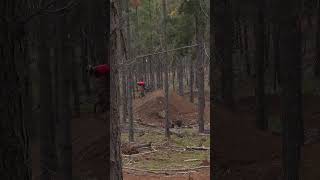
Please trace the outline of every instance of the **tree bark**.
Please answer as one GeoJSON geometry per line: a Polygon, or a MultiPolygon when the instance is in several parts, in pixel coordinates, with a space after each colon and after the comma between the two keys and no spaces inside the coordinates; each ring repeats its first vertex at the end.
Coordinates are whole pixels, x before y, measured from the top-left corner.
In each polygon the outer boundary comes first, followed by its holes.
{"type": "MultiPolygon", "coordinates": [[[[0,115],[1,119],[0,124],[0,138],[1,142],[0,151],[0,179],[7,180],[17,179],[30,180],[32,179],[31,172],[31,163],[29,137],[27,130],[26,122],[25,105],[26,100],[24,96],[25,86],[24,78],[20,76],[24,68],[24,65],[19,58],[23,58],[24,52],[26,48],[22,42],[23,38],[25,38],[23,30],[24,30],[25,26],[12,21],[10,21],[22,12],[17,12],[17,4],[20,3],[16,0],[5,1],[0,1],[0,17],[8,17],[9,21],[8,22],[0,21],[1,30],[0,31],[0,82],[1,86],[6,88],[0,88],[0,115]]],[[[21,10],[26,10],[24,6],[21,10]]]]}
{"type": "Polygon", "coordinates": [[[274,91],[278,90],[277,89],[277,86],[280,82],[280,50],[279,43],[280,37],[279,24],[275,23],[274,23],[273,39],[274,57],[274,91]]]}
{"type": "Polygon", "coordinates": [[[190,57],[190,61],[189,65],[190,71],[189,69],[190,81],[190,85],[189,83],[190,91],[190,102],[192,102],[193,104],[194,100],[194,74],[193,61],[192,57],[190,57]]]}
{"type": "Polygon", "coordinates": [[[121,46],[121,31],[118,27],[122,17],[122,13],[119,9],[119,1],[112,0],[110,3],[111,7],[111,20],[110,27],[111,25],[110,48],[110,59],[111,73],[110,84],[112,88],[110,88],[110,99],[111,97],[110,106],[110,121],[109,123],[111,132],[110,133],[110,180],[122,180],[123,178],[122,169],[121,150],[120,146],[121,142],[119,111],[118,108],[119,104],[118,99],[119,94],[118,73],[118,69],[116,66],[118,59],[123,58],[123,46],[121,46]]]}
{"type": "Polygon", "coordinates": [[[49,19],[44,16],[41,17],[41,21],[40,40],[39,46],[40,57],[38,62],[38,66],[40,77],[40,82],[39,80],[40,88],[40,149],[40,159],[41,179],[46,180],[54,177],[52,173],[56,171],[57,165],[56,142],[55,120],[54,117],[52,98],[53,93],[52,89],[52,76],[49,58],[50,60],[50,48],[49,44],[48,37],[53,31],[47,24],[49,19]]]}
{"type": "Polygon", "coordinates": [[[316,41],[316,56],[314,69],[314,73],[315,77],[319,78],[320,76],[320,5],[318,5],[319,7],[317,9],[317,13],[318,15],[317,20],[317,24],[316,41]]]}
{"type": "Polygon", "coordinates": [[[219,49],[218,53],[222,53],[222,67],[221,71],[222,76],[221,80],[222,86],[221,92],[224,103],[231,109],[235,108],[234,107],[233,81],[234,79],[233,65],[232,50],[232,40],[233,32],[232,34],[233,28],[231,8],[231,2],[227,1],[229,2],[222,3],[220,8],[219,6],[220,11],[221,11],[216,18],[217,24],[217,26],[219,26],[216,31],[216,42],[219,43],[215,46],[219,49]]]}
{"type": "Polygon", "coordinates": [[[264,74],[265,74],[264,68],[265,62],[265,27],[265,2],[266,1],[262,0],[262,2],[257,3],[258,13],[257,18],[258,18],[255,29],[256,49],[255,59],[256,79],[256,86],[255,90],[256,102],[256,124],[258,129],[262,130],[266,130],[268,127],[268,123],[265,112],[266,107],[265,100],[265,78],[264,74]]]}
{"type": "Polygon", "coordinates": [[[184,66],[183,66],[185,62],[186,57],[182,57],[184,58],[182,59],[179,58],[178,67],[178,75],[177,73],[178,78],[179,90],[179,94],[180,96],[184,96],[184,72],[183,72],[184,70],[184,66]]]}
{"type": "Polygon", "coordinates": [[[281,83],[281,87],[282,117],[283,155],[283,164],[284,180],[296,180],[300,179],[299,177],[301,149],[301,141],[302,121],[302,104],[301,73],[301,38],[299,12],[300,2],[299,0],[292,1],[287,0],[285,1],[281,1],[278,11],[281,14],[279,23],[280,29],[280,51],[281,83]],[[286,13],[281,13],[283,9],[285,6],[286,10],[286,13]]]}
{"type": "Polygon", "coordinates": [[[243,26],[244,30],[244,52],[246,65],[247,75],[250,76],[251,74],[251,69],[249,55],[248,39],[249,37],[248,30],[248,26],[247,22],[244,22],[244,28],[243,26]]]}
{"type": "Polygon", "coordinates": [[[81,52],[80,47],[74,47],[73,51],[72,66],[72,82],[73,100],[73,108],[76,115],[79,116],[80,114],[80,96],[79,87],[79,83],[78,76],[79,78],[78,71],[80,69],[79,65],[81,56],[81,52]]]}
{"type": "Polygon", "coordinates": [[[203,53],[204,45],[203,47],[204,41],[204,35],[205,25],[201,16],[200,12],[198,12],[195,17],[196,21],[196,39],[199,45],[197,48],[197,82],[196,82],[198,86],[198,119],[199,133],[203,133],[204,131],[204,110],[205,106],[204,87],[204,51],[203,53]]]}
{"type": "MultiPolygon", "coordinates": [[[[87,37],[83,37],[83,44],[82,51],[84,55],[83,54],[82,61],[82,81],[84,85],[86,94],[88,96],[90,96],[91,92],[90,84],[88,74],[83,72],[86,72],[86,68],[87,68],[90,61],[89,59],[90,59],[89,47],[88,41],[89,41],[87,37]]],[[[83,36],[85,36],[84,34],[83,36]]]]}
{"type": "MultiPolygon", "coordinates": [[[[70,19],[67,17],[58,17],[57,38],[57,50],[58,72],[58,82],[59,86],[58,93],[59,96],[58,101],[58,127],[57,132],[59,135],[57,143],[58,143],[59,157],[59,169],[58,173],[61,180],[68,180],[72,179],[72,158],[71,123],[72,114],[71,105],[71,98],[70,94],[71,90],[72,68],[72,64],[71,60],[72,58],[71,53],[73,49],[70,44],[70,40],[71,36],[70,31],[70,19]]],[[[64,0],[59,0],[57,4],[60,7],[64,6],[66,1],[64,0]]]]}
{"type": "Polygon", "coordinates": [[[168,60],[167,43],[167,28],[166,30],[167,24],[167,4],[166,0],[162,0],[163,20],[163,42],[164,48],[166,52],[164,57],[165,63],[164,71],[165,77],[164,81],[165,99],[165,137],[169,139],[170,137],[170,129],[169,110],[168,111],[169,105],[169,91],[168,66],[168,60]]]}

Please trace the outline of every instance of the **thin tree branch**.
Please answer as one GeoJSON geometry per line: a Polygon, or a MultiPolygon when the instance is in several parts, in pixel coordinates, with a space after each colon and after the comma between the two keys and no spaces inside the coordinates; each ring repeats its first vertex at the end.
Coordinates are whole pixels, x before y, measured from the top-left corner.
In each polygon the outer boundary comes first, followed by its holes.
{"type": "Polygon", "coordinates": [[[132,59],[129,60],[133,60],[131,62],[124,64],[126,63],[121,63],[118,65],[130,65],[135,63],[142,58],[154,55],[162,54],[164,53],[171,52],[183,49],[190,48],[198,46],[198,44],[193,45],[185,46],[173,49],[168,50],[166,51],[162,51],[154,53],[147,54],[138,56],[132,59]]]}
{"type": "Polygon", "coordinates": [[[72,0],[74,1],[69,1],[69,3],[64,7],[58,9],[52,10],[45,10],[44,13],[49,14],[51,14],[64,13],[64,12],[73,8],[80,4],[80,2],[76,2],[76,0],[72,0]]]}
{"type": "Polygon", "coordinates": [[[199,0],[200,8],[202,12],[206,17],[206,18],[210,18],[207,12],[205,12],[201,2],[203,0],[199,0]]]}
{"type": "Polygon", "coordinates": [[[48,4],[41,8],[40,8],[30,15],[23,20],[22,23],[26,24],[27,23],[35,17],[42,14],[45,10],[49,8],[56,3],[56,0],[52,0],[52,1],[48,3],[48,4]]]}

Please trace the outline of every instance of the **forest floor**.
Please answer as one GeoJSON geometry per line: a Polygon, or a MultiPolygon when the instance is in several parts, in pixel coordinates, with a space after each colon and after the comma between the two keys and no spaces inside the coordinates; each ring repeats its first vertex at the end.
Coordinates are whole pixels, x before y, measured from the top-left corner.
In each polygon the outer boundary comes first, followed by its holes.
{"type": "MultiPolygon", "coordinates": [[[[187,151],[187,147],[200,146],[209,147],[210,141],[214,143],[215,163],[218,168],[216,172],[218,180],[280,180],[281,168],[281,137],[278,132],[281,128],[280,119],[280,102],[278,96],[267,96],[267,100],[270,130],[262,132],[255,128],[255,97],[242,98],[237,104],[235,111],[230,111],[221,104],[215,104],[213,108],[215,114],[214,129],[210,130],[214,133],[214,139],[210,139],[209,134],[198,134],[196,127],[195,114],[195,105],[185,102],[188,97],[182,98],[171,93],[170,100],[170,106],[173,121],[179,119],[184,120],[183,127],[170,129],[174,132],[169,143],[165,141],[162,125],[163,113],[161,113],[163,106],[163,92],[156,91],[143,98],[134,100],[135,124],[135,139],[137,144],[152,142],[151,148],[142,148],[138,154],[123,154],[124,180],[158,180],[209,179],[210,175],[209,164],[209,151],[187,151]],[[157,111],[152,113],[150,109],[157,111]],[[203,167],[197,170],[196,167],[203,167]]],[[[75,177],[95,177],[99,180],[105,178],[105,166],[106,160],[104,156],[107,147],[105,140],[106,125],[104,120],[90,113],[93,108],[83,106],[80,118],[73,118],[72,124],[73,148],[73,164],[75,177]]],[[[320,111],[319,106],[320,96],[310,95],[304,95],[303,102],[303,112],[306,142],[302,150],[302,164],[301,173],[304,180],[320,180],[320,158],[319,154],[320,148],[320,111]]],[[[39,174],[39,143],[34,143],[32,147],[33,172],[35,179],[39,174]]],[[[128,143],[128,130],[127,125],[122,125],[122,144],[128,143]]],[[[205,116],[207,129],[209,125],[210,105],[208,101],[205,116]]]]}
{"type": "MultiPolygon", "coordinates": [[[[135,121],[135,144],[146,144],[151,142],[151,146],[144,149],[140,149],[139,152],[123,154],[123,168],[125,180],[185,180],[189,179],[200,180],[210,180],[210,137],[209,122],[210,118],[209,103],[207,102],[208,106],[205,111],[205,124],[206,134],[198,134],[196,118],[197,118],[197,106],[187,99],[188,96],[182,97],[178,96],[174,91],[169,94],[169,117],[175,126],[169,130],[173,132],[169,141],[167,141],[164,135],[164,114],[165,100],[163,91],[155,91],[142,98],[135,99],[133,106],[135,121]],[[205,150],[192,150],[191,147],[203,147],[205,150]],[[181,121],[183,125],[177,128],[176,122],[181,121]]],[[[122,126],[122,144],[128,144],[128,124],[122,126]]]]}
{"type": "MultiPolygon", "coordinates": [[[[250,180],[280,180],[281,170],[281,137],[278,132],[281,128],[280,119],[280,104],[279,97],[275,96],[270,96],[266,98],[267,100],[268,110],[270,130],[265,132],[258,131],[255,127],[255,115],[254,111],[255,103],[255,98],[251,97],[243,98],[238,102],[236,110],[232,112],[225,108],[221,104],[217,104],[213,107],[215,116],[219,121],[214,122],[214,139],[213,139],[215,154],[215,160],[218,167],[218,179],[223,180],[237,180],[241,179],[250,180]]],[[[320,178],[320,172],[316,170],[320,167],[318,152],[320,149],[320,111],[319,107],[320,97],[312,95],[305,95],[303,98],[303,113],[305,133],[305,144],[302,149],[301,179],[308,180],[316,180],[320,178]]]]}
{"type": "MultiPolygon", "coordinates": [[[[125,180],[185,180],[189,179],[200,180],[210,180],[209,162],[210,156],[209,150],[210,146],[209,125],[209,102],[207,105],[205,117],[207,133],[198,135],[196,127],[196,113],[197,109],[195,105],[180,97],[173,92],[170,96],[170,118],[174,121],[182,119],[183,123],[181,128],[172,128],[171,140],[167,141],[164,137],[164,131],[162,127],[164,102],[164,94],[160,90],[146,95],[144,98],[135,99],[134,104],[134,112],[135,120],[134,124],[135,130],[135,138],[136,144],[152,142],[151,148],[145,148],[139,149],[140,153],[131,155],[123,153],[123,171],[125,180]],[[207,150],[193,150],[188,148],[191,147],[202,147],[207,150]]],[[[73,170],[74,180],[86,179],[105,179],[105,165],[106,161],[105,154],[107,146],[105,142],[106,123],[102,116],[92,114],[92,108],[90,104],[81,106],[81,115],[72,119],[73,170]]],[[[40,160],[39,141],[35,141],[32,145],[32,152],[33,180],[39,179],[40,171],[40,160]]],[[[128,143],[128,131],[127,124],[122,124],[122,147],[128,143]]],[[[53,176],[56,173],[52,172],[53,176]]]]}

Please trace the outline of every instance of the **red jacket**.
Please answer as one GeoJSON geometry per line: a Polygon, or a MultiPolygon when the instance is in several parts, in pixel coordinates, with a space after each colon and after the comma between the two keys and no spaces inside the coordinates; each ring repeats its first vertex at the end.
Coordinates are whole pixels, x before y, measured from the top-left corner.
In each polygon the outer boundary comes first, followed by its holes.
{"type": "Polygon", "coordinates": [[[93,68],[94,70],[94,75],[97,77],[105,76],[109,74],[110,72],[110,67],[106,64],[101,64],[103,65],[98,65],[93,68]]]}

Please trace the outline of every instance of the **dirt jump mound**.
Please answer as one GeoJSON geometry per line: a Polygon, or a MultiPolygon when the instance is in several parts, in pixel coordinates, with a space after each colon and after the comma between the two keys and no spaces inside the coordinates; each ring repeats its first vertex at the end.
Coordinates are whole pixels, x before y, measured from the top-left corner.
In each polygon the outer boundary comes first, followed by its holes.
{"type": "MultiPolygon", "coordinates": [[[[138,99],[134,102],[134,112],[135,118],[139,121],[144,124],[164,127],[165,115],[165,95],[163,91],[160,90],[147,94],[144,98],[138,99]]],[[[197,113],[197,109],[195,105],[190,102],[184,97],[180,96],[174,92],[169,92],[169,108],[168,106],[169,113],[169,119],[174,126],[185,126],[192,125],[196,124],[197,113]]]]}

